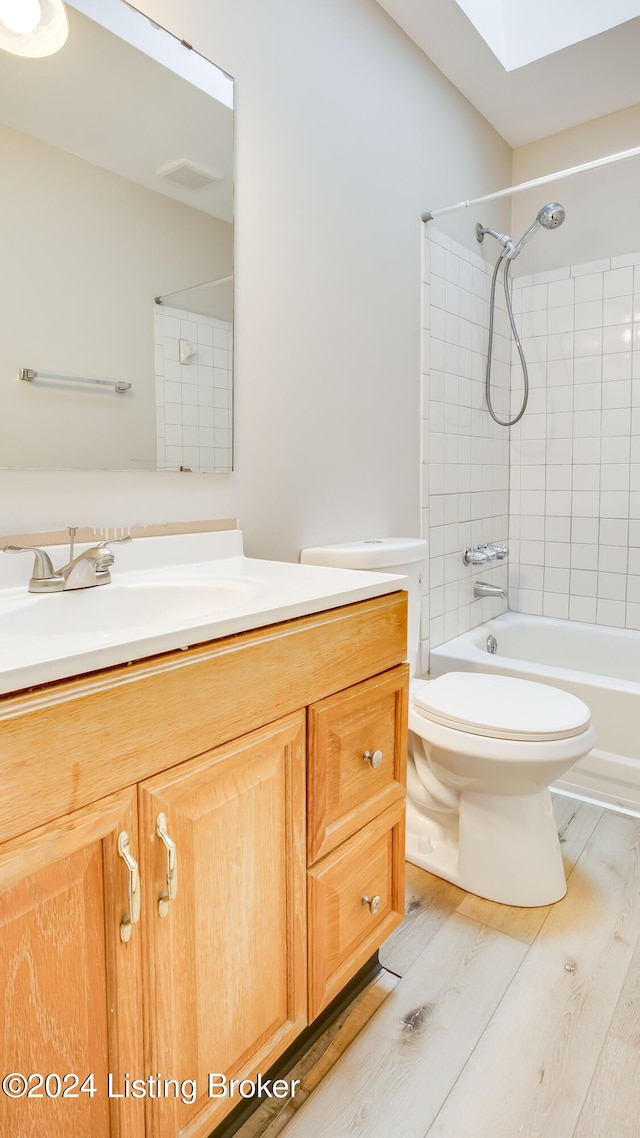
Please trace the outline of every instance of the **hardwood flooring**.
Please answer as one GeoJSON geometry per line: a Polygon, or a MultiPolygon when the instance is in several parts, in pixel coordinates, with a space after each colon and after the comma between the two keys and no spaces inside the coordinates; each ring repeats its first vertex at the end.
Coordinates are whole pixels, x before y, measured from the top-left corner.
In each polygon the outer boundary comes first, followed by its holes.
{"type": "Polygon", "coordinates": [[[640,820],[564,797],[556,797],[554,804],[568,880],[567,896],[555,905],[536,909],[511,908],[482,900],[407,864],[407,918],[380,950],[384,971],[316,1045],[300,1066],[302,1086],[296,1097],[268,1117],[263,1106],[238,1135],[246,1138],[498,1138],[639,1138],[640,1126],[640,820]]]}

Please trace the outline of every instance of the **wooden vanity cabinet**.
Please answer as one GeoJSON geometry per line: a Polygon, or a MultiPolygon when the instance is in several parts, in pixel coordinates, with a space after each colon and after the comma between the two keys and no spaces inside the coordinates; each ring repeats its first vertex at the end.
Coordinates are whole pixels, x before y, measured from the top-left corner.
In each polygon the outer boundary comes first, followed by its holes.
{"type": "Polygon", "coordinates": [[[406,593],[399,592],[0,700],[0,903],[0,1066],[4,1072],[94,1075],[96,1093],[72,1098],[0,1099],[0,1133],[16,1138],[85,1138],[205,1138],[240,1100],[208,1097],[208,1073],[252,1080],[268,1068],[369,957],[400,918],[403,857],[402,830],[406,733],[406,593]],[[123,1094],[133,1079],[194,1080],[198,1091],[192,1104],[171,1093],[108,1098],[108,1072],[114,1094],[123,1094]],[[361,755],[382,749],[383,763],[375,766],[361,755]],[[381,900],[372,909],[361,902],[365,889],[381,900]],[[327,796],[320,794],[324,776],[332,782],[327,796]]]}

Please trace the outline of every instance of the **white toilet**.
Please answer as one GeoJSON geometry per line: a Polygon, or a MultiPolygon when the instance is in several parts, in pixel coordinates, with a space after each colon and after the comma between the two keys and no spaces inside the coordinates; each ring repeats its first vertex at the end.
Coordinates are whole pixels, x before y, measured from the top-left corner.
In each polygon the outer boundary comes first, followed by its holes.
{"type": "MultiPolygon", "coordinates": [[[[588,707],[575,696],[547,685],[488,673],[450,672],[431,681],[412,678],[410,691],[407,826],[407,860],[483,898],[515,906],[542,906],[564,897],[566,882],[548,786],[591,750],[595,740],[588,707]]],[[[408,658],[414,678],[419,660],[421,581],[426,578],[427,543],[418,539],[389,539],[345,543],[302,550],[301,562],[405,574],[409,579],[408,658]]]]}

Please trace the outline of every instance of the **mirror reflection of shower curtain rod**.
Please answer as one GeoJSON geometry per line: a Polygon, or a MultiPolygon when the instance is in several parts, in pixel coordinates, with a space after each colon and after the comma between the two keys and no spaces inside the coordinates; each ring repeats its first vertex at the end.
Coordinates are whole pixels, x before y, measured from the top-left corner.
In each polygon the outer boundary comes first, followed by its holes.
{"type": "Polygon", "coordinates": [[[422,214],[422,221],[427,222],[439,216],[517,193],[586,171],[627,159],[640,154],[640,146],[610,155],[570,168],[527,181],[475,199],[463,201],[451,206],[442,208],[432,211],[427,211],[422,214]]]}
{"type": "Polygon", "coordinates": [[[167,298],[177,296],[185,292],[192,292],[198,289],[206,288],[215,285],[228,283],[233,280],[233,274],[191,286],[187,286],[181,289],[175,290],[167,294],[155,297],[155,303],[160,305],[165,302],[167,298]]]}

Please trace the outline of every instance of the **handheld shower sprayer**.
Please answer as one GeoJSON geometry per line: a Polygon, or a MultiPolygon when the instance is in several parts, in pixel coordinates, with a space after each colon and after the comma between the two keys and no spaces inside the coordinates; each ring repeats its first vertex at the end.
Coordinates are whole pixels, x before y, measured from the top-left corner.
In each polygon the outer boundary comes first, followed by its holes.
{"type": "Polygon", "coordinates": [[[566,214],[564,207],[558,203],[549,203],[541,209],[535,219],[522,236],[515,246],[517,253],[513,255],[518,255],[522,248],[540,227],[550,230],[557,228],[564,222],[566,214]]]}
{"type": "Polygon", "coordinates": [[[509,235],[501,233],[477,223],[476,228],[476,239],[481,243],[487,233],[502,244],[503,248],[499,255],[494,268],[491,285],[489,317],[489,333],[485,381],[487,405],[490,413],[495,422],[502,426],[510,427],[516,424],[523,416],[528,402],[529,386],[528,371],[512,308],[509,280],[510,262],[519,255],[523,247],[540,227],[547,229],[555,229],[565,221],[566,212],[563,206],[556,202],[551,202],[541,208],[534,220],[516,244],[509,235]],[[498,417],[493,408],[491,396],[491,367],[496,284],[499,267],[504,262],[503,277],[506,306],[513,335],[522,366],[524,390],[522,403],[519,411],[513,418],[504,420],[498,417]]]}

